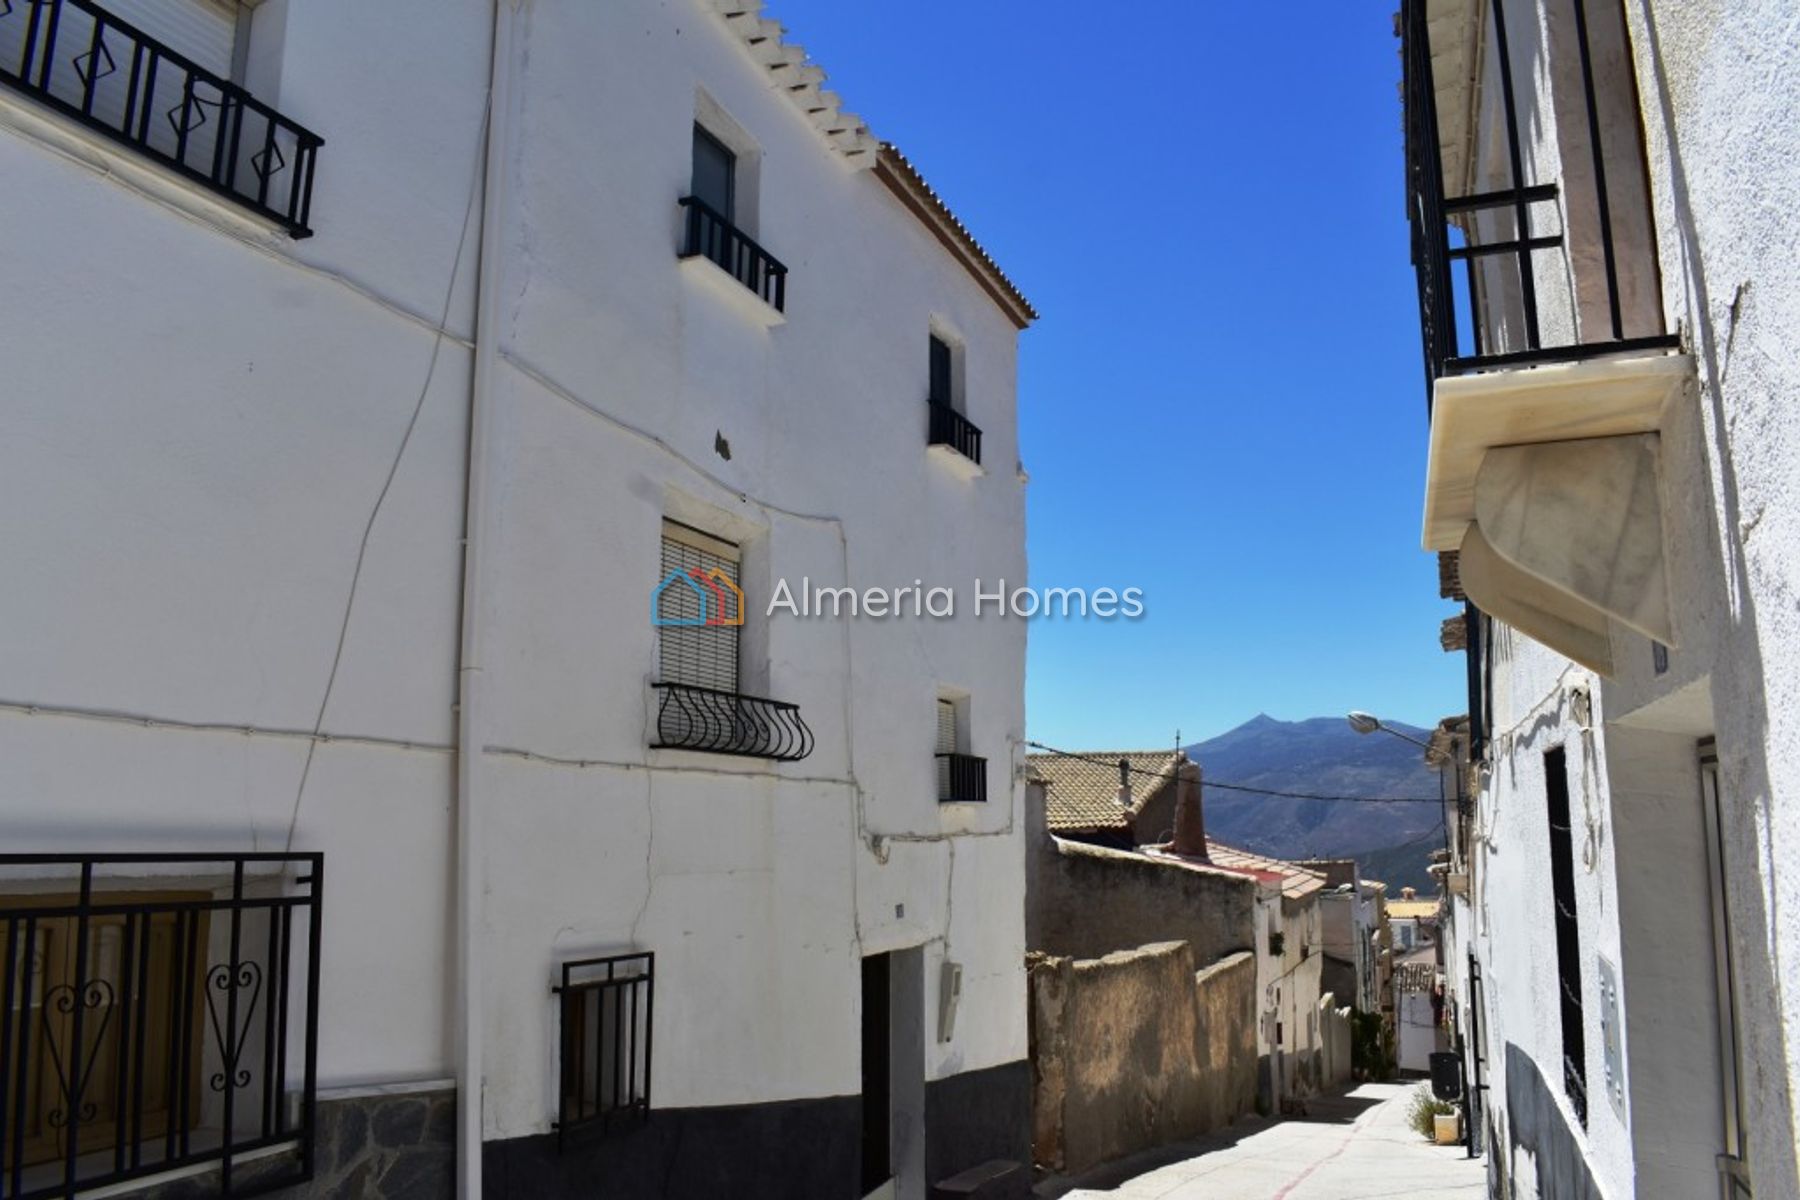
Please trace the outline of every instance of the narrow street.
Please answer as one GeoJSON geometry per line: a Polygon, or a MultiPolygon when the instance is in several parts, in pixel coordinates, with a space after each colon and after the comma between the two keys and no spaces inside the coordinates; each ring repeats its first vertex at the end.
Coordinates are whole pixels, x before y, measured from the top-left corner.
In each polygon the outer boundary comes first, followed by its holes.
{"type": "Polygon", "coordinates": [[[1309,1115],[1276,1121],[1253,1120],[1206,1139],[1136,1157],[1089,1173],[1073,1190],[1044,1189],[1071,1200],[1349,1200],[1407,1196],[1408,1200],[1474,1200],[1485,1195],[1485,1161],[1468,1159],[1462,1147],[1439,1147],[1426,1142],[1406,1124],[1410,1084],[1363,1084],[1346,1094],[1313,1100],[1309,1115]]]}

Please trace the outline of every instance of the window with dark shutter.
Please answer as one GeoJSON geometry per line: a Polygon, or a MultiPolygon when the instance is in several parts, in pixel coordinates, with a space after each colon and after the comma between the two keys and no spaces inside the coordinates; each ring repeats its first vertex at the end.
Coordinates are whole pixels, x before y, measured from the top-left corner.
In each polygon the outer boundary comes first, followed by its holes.
{"type": "Polygon", "coordinates": [[[952,376],[952,350],[947,342],[934,334],[929,336],[929,389],[928,398],[931,403],[954,407],[952,376]]]}
{"type": "Polygon", "coordinates": [[[696,123],[693,130],[691,195],[713,210],[727,222],[735,222],[735,195],[736,155],[722,142],[696,123]]]}

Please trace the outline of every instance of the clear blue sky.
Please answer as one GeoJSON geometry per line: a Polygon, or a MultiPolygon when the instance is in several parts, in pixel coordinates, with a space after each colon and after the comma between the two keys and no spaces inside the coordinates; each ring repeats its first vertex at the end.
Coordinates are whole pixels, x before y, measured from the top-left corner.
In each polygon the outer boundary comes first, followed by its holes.
{"type": "Polygon", "coordinates": [[[1031,628],[1027,736],[1063,747],[1125,747],[1204,739],[1261,712],[1289,720],[1361,708],[1423,726],[1464,707],[1461,657],[1438,649],[1438,623],[1455,610],[1437,596],[1435,559],[1418,548],[1426,426],[1419,339],[1402,190],[1399,64],[1388,4],[1312,2],[1303,12],[1174,0],[1098,5],[1015,0],[770,0],[767,12],[813,55],[850,108],[905,151],[1043,315],[1021,339],[1019,399],[1033,585],[1142,586],[1148,612],[1137,622],[1035,621],[1031,628]]]}

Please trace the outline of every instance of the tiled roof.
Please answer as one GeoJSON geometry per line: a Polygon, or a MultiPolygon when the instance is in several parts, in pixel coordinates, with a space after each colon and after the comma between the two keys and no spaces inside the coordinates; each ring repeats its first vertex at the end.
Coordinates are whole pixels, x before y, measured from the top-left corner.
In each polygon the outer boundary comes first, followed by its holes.
{"type": "Polygon", "coordinates": [[[782,25],[762,15],[763,0],[709,0],[721,20],[740,39],[751,56],[767,69],[770,86],[783,94],[836,152],[857,169],[870,169],[928,229],[934,233],[1022,330],[1038,316],[1034,308],[907,158],[896,147],[875,137],[861,118],[843,109],[840,96],[822,87],[827,75],[801,46],[786,39],[782,25]]]}
{"type": "Polygon", "coordinates": [[[1403,992],[1431,992],[1436,982],[1436,964],[1429,962],[1404,962],[1395,969],[1394,976],[1399,990],[1403,992]]]}
{"type": "Polygon", "coordinates": [[[1130,828],[1129,817],[1139,811],[1150,797],[1173,780],[1175,762],[1170,750],[1148,751],[1097,750],[1080,752],[1080,757],[1061,754],[1034,754],[1028,760],[1046,783],[1047,825],[1052,832],[1126,831],[1130,828]],[[1119,775],[1117,764],[1122,758],[1131,765],[1132,808],[1123,808],[1118,801],[1119,775]],[[1144,772],[1162,776],[1161,781],[1144,772]]]}
{"type": "Polygon", "coordinates": [[[1261,856],[1207,839],[1209,855],[1215,865],[1229,869],[1254,872],[1260,877],[1279,878],[1284,899],[1300,899],[1315,894],[1324,888],[1326,881],[1322,874],[1299,866],[1293,863],[1261,856]]]}

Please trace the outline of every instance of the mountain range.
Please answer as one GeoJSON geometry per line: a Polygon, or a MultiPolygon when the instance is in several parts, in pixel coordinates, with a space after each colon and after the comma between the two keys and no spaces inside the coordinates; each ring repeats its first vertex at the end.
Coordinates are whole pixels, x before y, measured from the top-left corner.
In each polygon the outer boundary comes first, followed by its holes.
{"type": "MultiPolygon", "coordinates": [[[[1386,881],[1394,898],[1402,886],[1413,886],[1426,895],[1436,890],[1427,871],[1430,850],[1442,846],[1443,830],[1439,774],[1423,762],[1421,748],[1382,732],[1360,735],[1342,718],[1315,718],[1289,722],[1261,714],[1228,732],[1185,748],[1202,767],[1205,816],[1208,834],[1226,843],[1278,858],[1357,858],[1362,876],[1386,881]],[[1353,800],[1296,800],[1230,790],[1225,783],[1275,790],[1357,798],[1353,800]]],[[[1424,741],[1429,731],[1396,722],[1385,722],[1393,729],[1424,741]]]]}

